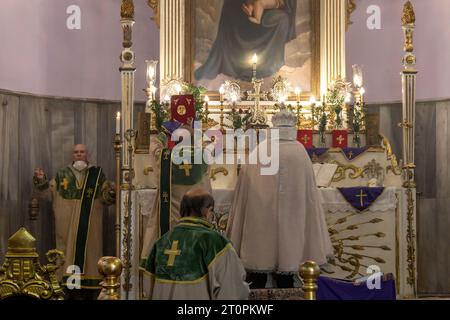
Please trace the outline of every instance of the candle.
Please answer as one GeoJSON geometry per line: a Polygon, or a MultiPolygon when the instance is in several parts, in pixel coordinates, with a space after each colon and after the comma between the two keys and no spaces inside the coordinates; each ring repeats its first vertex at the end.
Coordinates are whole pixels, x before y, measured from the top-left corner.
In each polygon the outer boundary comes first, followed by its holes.
{"type": "Polygon", "coordinates": [[[315,96],[311,96],[310,100],[309,101],[311,106],[315,106],[316,102],[316,100],[315,96]]]}
{"type": "Polygon", "coordinates": [[[300,101],[301,89],[300,87],[296,87],[295,90],[296,98],[298,103],[300,101]]]}
{"type": "Polygon", "coordinates": [[[256,71],[258,58],[256,54],[256,52],[253,56],[252,60],[253,64],[253,77],[256,81],[256,71]]]}
{"type": "Polygon", "coordinates": [[[120,130],[121,124],[120,126],[121,113],[119,112],[117,112],[116,117],[116,134],[120,134],[120,130]]]}
{"type": "Polygon", "coordinates": [[[364,96],[366,91],[365,90],[363,87],[361,87],[360,92],[361,99],[361,103],[365,102],[364,101],[364,96]]]}
{"type": "Polygon", "coordinates": [[[222,85],[219,90],[220,96],[220,102],[222,103],[224,99],[224,95],[225,91],[224,86],[222,85]]]}

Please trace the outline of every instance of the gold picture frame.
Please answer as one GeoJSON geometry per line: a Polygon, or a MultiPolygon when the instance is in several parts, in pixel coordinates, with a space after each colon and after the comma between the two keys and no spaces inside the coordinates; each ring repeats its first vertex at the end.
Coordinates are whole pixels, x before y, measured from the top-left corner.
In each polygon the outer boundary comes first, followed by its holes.
{"type": "MultiPolygon", "coordinates": [[[[349,0],[310,0],[314,8],[314,70],[311,75],[311,90],[319,101],[325,95],[329,84],[336,79],[346,78],[345,45],[345,34],[351,9],[355,8],[349,5],[349,0]]],[[[193,39],[194,17],[192,10],[196,0],[148,0],[154,12],[154,20],[160,22],[160,73],[161,85],[172,79],[188,82],[192,80],[192,73],[195,66],[192,65],[193,53],[193,39]]],[[[218,96],[218,92],[210,92],[210,100],[215,101],[218,96]]],[[[302,102],[311,98],[304,92],[301,97],[302,102]]],[[[290,101],[295,97],[291,96],[290,101]]]]}
{"type": "MultiPolygon", "coordinates": [[[[311,95],[318,97],[320,96],[320,70],[321,66],[320,33],[320,1],[316,0],[310,0],[311,28],[311,69],[310,86],[311,90],[306,92],[302,92],[301,96],[301,100],[308,101],[311,95]]],[[[185,11],[184,41],[185,45],[184,50],[184,80],[190,83],[195,83],[194,75],[195,67],[194,68],[195,52],[195,40],[196,18],[195,11],[197,0],[186,0],[185,11]]],[[[219,100],[219,91],[208,91],[207,94],[213,100],[219,100]]],[[[293,92],[291,98],[295,99],[296,97],[293,92]]],[[[276,74],[272,77],[275,78],[276,74]]]]}

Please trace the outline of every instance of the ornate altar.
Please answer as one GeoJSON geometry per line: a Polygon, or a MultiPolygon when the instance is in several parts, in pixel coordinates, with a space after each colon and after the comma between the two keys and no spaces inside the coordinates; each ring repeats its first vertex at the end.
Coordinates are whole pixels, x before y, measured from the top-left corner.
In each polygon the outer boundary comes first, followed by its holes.
{"type": "MultiPolygon", "coordinates": [[[[132,129],[133,113],[134,56],[131,46],[131,30],[134,23],[131,0],[123,0],[122,13],[122,24],[124,31],[124,49],[122,55],[122,82],[123,86],[122,115],[116,139],[116,151],[121,190],[117,227],[121,259],[124,263],[121,299],[141,299],[144,285],[139,271],[140,253],[142,249],[143,232],[157,196],[156,167],[151,155],[151,145],[146,152],[135,145],[136,134],[154,139],[149,132],[158,130],[169,109],[170,96],[188,92],[197,97],[196,109],[204,129],[214,129],[222,132],[226,129],[249,128],[261,129],[270,126],[270,118],[281,107],[286,107],[298,117],[299,142],[309,146],[312,162],[333,164],[338,166],[330,184],[321,190],[327,221],[335,253],[329,276],[340,279],[353,280],[370,275],[373,271],[393,274],[396,278],[398,297],[415,297],[417,280],[415,235],[416,225],[416,193],[414,181],[414,154],[415,60],[412,43],[414,24],[412,5],[407,2],[403,19],[406,40],[403,77],[404,91],[404,122],[400,124],[404,134],[403,161],[397,161],[387,137],[366,135],[365,108],[361,69],[354,67],[353,86],[346,82],[345,61],[345,35],[347,14],[354,9],[354,1],[340,0],[300,1],[311,8],[311,30],[316,30],[311,39],[311,75],[308,89],[293,88],[291,83],[279,75],[272,80],[263,77],[259,78],[257,65],[268,64],[268,61],[260,61],[256,53],[250,60],[248,77],[241,82],[217,77],[211,82],[216,89],[200,90],[194,86],[194,67],[199,68],[193,47],[195,26],[191,20],[196,15],[194,1],[182,0],[149,1],[149,5],[156,10],[156,18],[161,28],[160,87],[156,86],[156,61],[148,62],[146,91],[149,98],[146,109],[150,116],[150,128],[144,133],[132,129]],[[360,188],[361,207],[369,187],[382,190],[376,200],[363,210],[351,205],[344,197],[342,189],[360,188]],[[156,101],[158,89],[160,100],[156,101]]],[[[216,202],[216,226],[224,231],[240,165],[211,165],[211,181],[216,202]]]]}

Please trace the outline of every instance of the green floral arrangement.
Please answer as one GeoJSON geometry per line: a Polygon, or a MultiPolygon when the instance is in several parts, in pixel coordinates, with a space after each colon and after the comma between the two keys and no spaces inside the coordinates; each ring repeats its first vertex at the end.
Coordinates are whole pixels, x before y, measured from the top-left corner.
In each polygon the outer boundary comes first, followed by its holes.
{"type": "Polygon", "coordinates": [[[192,94],[194,97],[195,103],[196,119],[194,120],[198,121],[207,120],[208,115],[204,109],[203,107],[203,103],[202,96],[207,92],[206,88],[202,87],[197,87],[192,84],[188,83],[190,84],[186,84],[184,90],[186,94],[192,94]]]}
{"type": "Polygon", "coordinates": [[[349,120],[349,126],[353,131],[353,142],[358,148],[361,146],[361,142],[360,133],[364,126],[366,119],[366,115],[367,109],[365,103],[357,102],[352,106],[350,110],[351,116],[349,120]]]}
{"type": "Polygon", "coordinates": [[[232,127],[234,130],[241,129],[246,127],[251,116],[251,113],[247,112],[245,112],[241,109],[232,108],[232,110],[226,118],[232,122],[232,127]]]}
{"type": "Polygon", "coordinates": [[[323,102],[321,106],[316,108],[316,114],[318,121],[318,128],[320,139],[320,143],[322,147],[324,147],[326,142],[325,139],[326,128],[328,123],[328,117],[326,111],[326,106],[323,102]]]}
{"type": "Polygon", "coordinates": [[[343,107],[345,103],[345,99],[348,92],[350,92],[350,88],[351,84],[346,82],[342,79],[338,79],[340,80],[333,81],[327,91],[327,95],[326,97],[328,106],[329,104],[332,110],[336,117],[336,129],[342,128],[342,115],[343,107]]]}
{"type": "Polygon", "coordinates": [[[150,108],[153,113],[155,117],[155,125],[158,132],[159,133],[163,132],[162,125],[163,123],[168,120],[169,113],[165,105],[155,100],[152,103],[150,108]]]}

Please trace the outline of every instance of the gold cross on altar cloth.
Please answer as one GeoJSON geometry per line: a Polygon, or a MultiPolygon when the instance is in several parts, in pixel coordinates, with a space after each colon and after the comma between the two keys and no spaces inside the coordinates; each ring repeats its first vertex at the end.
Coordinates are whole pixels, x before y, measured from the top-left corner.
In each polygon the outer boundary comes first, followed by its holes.
{"type": "Polygon", "coordinates": [[[64,190],[67,190],[68,188],[69,183],[67,179],[68,178],[64,178],[62,182],[61,181],[60,186],[64,188],[64,190]]]}
{"type": "Polygon", "coordinates": [[[362,208],[363,208],[364,205],[363,200],[364,197],[368,197],[368,195],[363,193],[363,190],[360,190],[360,195],[356,195],[356,197],[360,198],[361,209],[362,208]]]}
{"type": "Polygon", "coordinates": [[[190,175],[190,170],[192,170],[192,165],[188,164],[185,163],[185,164],[179,166],[179,169],[186,171],[185,172],[186,177],[189,177],[190,175]]]}
{"type": "Polygon", "coordinates": [[[310,139],[308,135],[305,135],[302,139],[302,141],[306,144],[308,144],[308,142],[310,139]]]}
{"type": "Polygon", "coordinates": [[[168,203],[169,202],[168,198],[169,196],[167,192],[163,192],[164,203],[168,203]]]}
{"type": "Polygon", "coordinates": [[[87,194],[88,198],[92,198],[94,191],[92,188],[90,188],[87,190],[87,194]]]}
{"type": "Polygon", "coordinates": [[[169,150],[165,150],[164,153],[164,160],[168,160],[170,155],[170,151],[169,150]]]}
{"type": "Polygon", "coordinates": [[[180,255],[182,251],[178,250],[178,245],[179,241],[175,240],[174,240],[172,244],[172,245],[171,249],[167,249],[164,251],[164,255],[168,255],[169,256],[167,264],[168,267],[174,266],[175,261],[176,257],[180,255]]]}
{"type": "Polygon", "coordinates": [[[342,145],[342,142],[345,141],[345,140],[341,134],[336,140],[339,142],[339,145],[342,145]]]}

